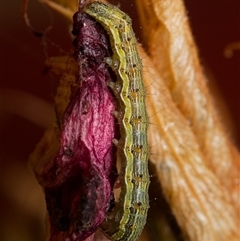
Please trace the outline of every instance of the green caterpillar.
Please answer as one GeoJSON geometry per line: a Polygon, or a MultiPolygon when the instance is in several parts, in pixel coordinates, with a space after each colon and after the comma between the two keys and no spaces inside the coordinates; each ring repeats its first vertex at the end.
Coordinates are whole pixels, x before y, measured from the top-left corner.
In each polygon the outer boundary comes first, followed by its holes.
{"type": "Polygon", "coordinates": [[[119,108],[117,116],[119,120],[121,137],[119,141],[115,141],[120,151],[121,163],[121,171],[120,175],[121,185],[121,191],[119,200],[111,213],[106,218],[102,226],[103,231],[113,240],[122,241],[135,241],[140,235],[146,222],[147,213],[149,206],[148,188],[150,183],[149,179],[148,164],[149,149],[147,139],[148,120],[145,101],[146,97],[146,93],[142,78],[142,63],[137,51],[137,42],[131,25],[131,21],[130,17],[116,7],[100,2],[94,2],[85,6],[83,11],[92,17],[103,26],[109,35],[113,56],[106,61],[117,75],[117,81],[109,83],[115,94],[118,101],[119,108]]]}

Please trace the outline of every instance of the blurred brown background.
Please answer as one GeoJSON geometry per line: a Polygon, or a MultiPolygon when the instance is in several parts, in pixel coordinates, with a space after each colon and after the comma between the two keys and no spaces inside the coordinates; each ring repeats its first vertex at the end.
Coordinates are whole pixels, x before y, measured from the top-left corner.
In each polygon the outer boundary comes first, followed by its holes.
{"type": "MultiPolygon", "coordinates": [[[[21,14],[21,0],[1,0],[1,78],[0,147],[0,223],[0,240],[7,241],[39,241],[44,239],[44,225],[45,207],[43,194],[32,173],[28,171],[27,166],[28,157],[41,137],[45,128],[52,120],[54,116],[52,102],[52,96],[54,84],[49,75],[43,75],[44,63],[45,58],[40,39],[35,37],[24,24],[21,14]]],[[[240,113],[239,109],[240,51],[236,51],[231,59],[225,58],[223,54],[224,49],[230,42],[240,41],[240,0],[213,0],[209,1],[199,0],[185,0],[185,2],[194,36],[199,48],[199,53],[206,72],[212,76],[214,82],[210,81],[210,85],[219,86],[213,90],[218,90],[222,96],[221,100],[225,102],[231,118],[230,124],[232,128],[227,127],[227,131],[237,145],[240,146],[240,113]]],[[[50,12],[36,1],[32,0],[29,5],[29,17],[33,26],[38,30],[43,30],[51,24],[53,29],[48,33],[48,38],[70,54],[72,46],[67,23],[58,14],[50,12]]],[[[127,1],[115,1],[115,3],[121,2],[121,8],[133,17],[134,28],[139,38],[139,27],[135,8],[127,1]]],[[[48,51],[50,56],[59,55],[61,51],[57,48],[48,51]]]]}

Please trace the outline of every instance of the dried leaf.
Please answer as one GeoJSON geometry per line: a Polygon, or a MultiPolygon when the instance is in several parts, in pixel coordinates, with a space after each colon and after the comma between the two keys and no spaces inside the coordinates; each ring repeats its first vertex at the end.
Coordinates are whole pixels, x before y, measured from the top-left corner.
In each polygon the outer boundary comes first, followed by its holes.
{"type": "MultiPolygon", "coordinates": [[[[156,67],[156,69],[167,85],[171,93],[173,100],[190,124],[200,147],[205,157],[206,162],[222,183],[227,189],[236,192],[239,187],[239,163],[238,154],[235,147],[231,144],[222,126],[211,97],[206,85],[206,78],[203,73],[199,61],[196,47],[193,40],[182,0],[171,1],[171,0],[145,0],[141,1],[137,1],[144,35],[144,46],[156,67]]],[[[234,201],[237,207],[239,201],[234,196],[234,201]]],[[[232,196],[237,195],[234,192],[232,196]]]]}
{"type": "Polygon", "coordinates": [[[177,220],[182,231],[188,239],[193,241],[214,240],[237,240],[237,216],[232,204],[230,196],[225,187],[222,186],[220,181],[217,177],[206,164],[196,139],[188,122],[181,113],[173,102],[170,93],[163,80],[158,74],[155,67],[151,61],[141,49],[139,49],[144,57],[143,61],[143,65],[148,67],[148,71],[144,71],[144,76],[145,84],[149,93],[147,100],[147,108],[151,123],[148,131],[150,147],[152,146],[150,158],[151,162],[156,166],[158,177],[161,183],[163,191],[166,197],[172,211],[177,220]]]}

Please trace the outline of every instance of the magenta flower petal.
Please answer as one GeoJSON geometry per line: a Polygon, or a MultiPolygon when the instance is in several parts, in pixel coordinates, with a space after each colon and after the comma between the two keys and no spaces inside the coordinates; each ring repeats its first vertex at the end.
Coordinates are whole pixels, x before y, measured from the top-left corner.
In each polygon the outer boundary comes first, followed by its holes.
{"type": "Polygon", "coordinates": [[[106,64],[104,59],[111,56],[110,46],[108,37],[102,27],[87,15],[82,13],[76,13],[74,16],[74,26],[73,33],[76,37],[74,43],[76,50],[74,54],[79,64],[79,88],[73,97],[65,113],[61,135],[60,149],[51,168],[45,172],[44,177],[45,189],[47,208],[50,216],[51,232],[51,241],[58,241],[62,240],[71,241],[75,240],[80,241],[85,239],[93,233],[105,218],[107,212],[110,208],[113,198],[112,190],[116,179],[116,149],[112,142],[113,138],[117,138],[116,127],[116,121],[112,114],[115,109],[114,98],[111,91],[107,86],[106,81],[114,81],[114,75],[111,70],[106,64]]]}

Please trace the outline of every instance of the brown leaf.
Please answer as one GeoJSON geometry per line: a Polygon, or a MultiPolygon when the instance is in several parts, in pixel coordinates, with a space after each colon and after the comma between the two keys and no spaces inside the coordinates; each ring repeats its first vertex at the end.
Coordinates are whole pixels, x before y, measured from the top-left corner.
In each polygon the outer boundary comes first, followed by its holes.
{"type": "Polygon", "coordinates": [[[171,92],[172,98],[182,113],[189,122],[209,166],[221,181],[223,185],[230,189],[235,188],[236,182],[238,178],[239,164],[237,161],[237,153],[224,131],[211,97],[206,85],[206,77],[203,73],[199,61],[197,50],[191,34],[185,11],[184,6],[181,0],[174,1],[157,1],[152,0],[150,1],[137,1],[139,9],[144,36],[144,45],[152,60],[156,67],[156,69],[161,76],[171,92]],[[144,20],[149,18],[149,22],[144,20]]]}
{"type": "Polygon", "coordinates": [[[230,195],[222,185],[218,178],[206,164],[204,156],[201,152],[196,137],[193,132],[187,121],[172,100],[170,93],[163,80],[158,74],[155,67],[149,58],[139,49],[144,57],[143,61],[143,65],[148,67],[148,71],[144,71],[144,76],[145,84],[149,93],[147,100],[147,108],[151,123],[148,132],[151,151],[150,159],[156,167],[159,180],[160,180],[163,191],[173,213],[177,220],[182,231],[189,240],[237,240],[237,216],[231,201],[230,195]]]}

